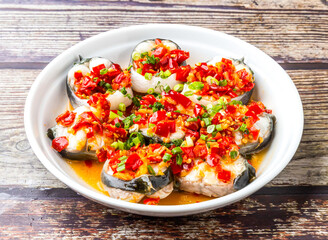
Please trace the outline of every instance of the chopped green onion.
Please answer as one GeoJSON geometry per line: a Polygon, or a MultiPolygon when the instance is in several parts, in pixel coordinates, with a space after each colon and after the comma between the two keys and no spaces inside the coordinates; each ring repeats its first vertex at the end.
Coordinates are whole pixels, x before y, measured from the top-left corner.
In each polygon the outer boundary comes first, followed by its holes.
{"type": "Polygon", "coordinates": [[[115,122],[115,127],[119,128],[120,127],[120,123],[118,121],[116,124],[115,122]]]}
{"type": "Polygon", "coordinates": [[[129,72],[132,67],[132,64],[127,68],[127,69],[129,72]]]}
{"type": "Polygon", "coordinates": [[[125,156],[123,156],[118,159],[118,160],[122,161],[127,159],[129,157],[125,156]]]}
{"type": "Polygon", "coordinates": [[[207,132],[210,133],[212,133],[215,129],[215,125],[209,125],[207,128],[207,132]]]}
{"type": "Polygon", "coordinates": [[[188,85],[189,89],[194,90],[202,90],[204,88],[204,84],[201,82],[192,82],[192,83],[188,85]]]}
{"type": "Polygon", "coordinates": [[[218,131],[213,131],[212,133],[212,137],[215,137],[217,135],[218,131]]]}
{"type": "Polygon", "coordinates": [[[156,126],[155,124],[149,123],[149,128],[152,128],[156,126]]]}
{"type": "Polygon", "coordinates": [[[172,156],[171,154],[165,153],[163,157],[163,161],[166,162],[170,160],[172,156]]]}
{"type": "Polygon", "coordinates": [[[118,147],[120,150],[124,150],[124,143],[122,141],[118,140],[118,147]]]}
{"type": "Polygon", "coordinates": [[[170,86],[166,84],[164,87],[164,91],[167,93],[171,90],[170,86]]]}
{"type": "Polygon", "coordinates": [[[99,83],[99,87],[100,85],[101,87],[106,83],[104,81],[100,81],[99,83]]]}
{"type": "Polygon", "coordinates": [[[148,52],[144,52],[140,54],[141,58],[145,58],[143,57],[148,56],[148,52]]]}
{"type": "Polygon", "coordinates": [[[247,129],[247,125],[244,123],[240,126],[239,130],[243,132],[247,129]]]}
{"type": "Polygon", "coordinates": [[[181,139],[174,139],[176,140],[172,140],[172,143],[176,146],[180,146],[182,144],[183,140],[181,139]]]}
{"type": "Polygon", "coordinates": [[[209,116],[210,115],[206,112],[201,116],[204,118],[208,118],[209,116]]]}
{"type": "Polygon", "coordinates": [[[180,165],[182,164],[182,160],[183,160],[181,155],[179,153],[176,158],[176,162],[179,166],[180,165]]]}
{"type": "Polygon", "coordinates": [[[136,52],[134,52],[132,56],[132,59],[135,61],[140,59],[141,57],[140,53],[136,52]]]}
{"type": "Polygon", "coordinates": [[[189,122],[193,122],[197,121],[197,118],[195,117],[193,118],[189,118],[185,121],[189,122]]]}
{"type": "Polygon", "coordinates": [[[115,114],[114,112],[110,111],[110,116],[108,116],[112,119],[119,118],[119,115],[115,114]]]}
{"type": "Polygon", "coordinates": [[[108,71],[108,69],[106,68],[104,68],[100,70],[100,74],[103,75],[107,73],[108,71]]]}
{"type": "Polygon", "coordinates": [[[234,87],[233,91],[237,91],[236,87],[235,89],[234,87]]]}
{"type": "Polygon", "coordinates": [[[120,103],[118,107],[119,110],[123,112],[126,111],[126,105],[124,103],[120,103]]]}
{"type": "Polygon", "coordinates": [[[219,86],[226,86],[227,84],[227,80],[225,79],[220,81],[219,82],[219,86]]]}
{"type": "Polygon", "coordinates": [[[117,114],[121,117],[123,116],[123,113],[121,111],[117,110],[117,114]]]}
{"type": "Polygon", "coordinates": [[[171,75],[171,74],[170,70],[166,70],[164,73],[164,77],[167,78],[171,75]]]}
{"type": "Polygon", "coordinates": [[[176,147],[172,149],[172,153],[175,154],[183,152],[182,151],[180,147],[176,147]]]}
{"type": "Polygon", "coordinates": [[[206,126],[212,125],[211,124],[211,119],[209,118],[203,118],[203,120],[206,126]]]}
{"type": "Polygon", "coordinates": [[[218,124],[217,126],[216,124],[216,130],[218,131],[222,131],[223,129],[221,125],[222,124],[218,124]]]}
{"type": "Polygon", "coordinates": [[[145,77],[146,80],[151,80],[152,78],[152,74],[150,73],[145,73],[144,77],[145,77]]]}
{"type": "Polygon", "coordinates": [[[207,82],[211,84],[215,83],[215,84],[219,85],[219,81],[215,78],[211,76],[207,76],[206,79],[207,82]]]}
{"type": "Polygon", "coordinates": [[[105,83],[105,88],[110,89],[111,87],[112,86],[108,83],[105,83]]]}
{"type": "Polygon", "coordinates": [[[133,104],[137,107],[140,107],[140,102],[138,98],[137,97],[133,97],[132,100],[133,104]]]}
{"type": "Polygon", "coordinates": [[[125,164],[117,167],[117,172],[121,172],[121,171],[125,170],[125,164]]]}
{"type": "Polygon", "coordinates": [[[156,174],[154,170],[151,165],[147,165],[148,173],[155,176],[156,174]]]}
{"type": "Polygon", "coordinates": [[[199,102],[202,98],[202,96],[199,96],[196,98],[199,102]]]}
{"type": "Polygon", "coordinates": [[[110,146],[116,149],[118,148],[118,142],[113,142],[110,146]]]}
{"type": "Polygon", "coordinates": [[[236,158],[238,154],[237,151],[231,151],[230,153],[230,157],[233,159],[235,159],[236,158]]]}
{"type": "Polygon", "coordinates": [[[125,165],[126,161],[127,160],[124,160],[117,164],[118,167],[123,166],[125,165]]]}
{"type": "Polygon", "coordinates": [[[200,137],[202,140],[206,141],[207,140],[207,136],[202,134],[200,137]]]}
{"type": "Polygon", "coordinates": [[[142,68],[138,68],[137,71],[138,74],[141,74],[142,72],[142,68]]]}
{"type": "Polygon", "coordinates": [[[147,91],[148,94],[153,94],[154,92],[154,88],[149,88],[147,91]]]}
{"type": "Polygon", "coordinates": [[[192,96],[194,94],[193,91],[187,91],[183,94],[188,97],[188,96],[192,96]]]}
{"type": "Polygon", "coordinates": [[[136,137],[132,139],[133,143],[136,145],[137,145],[141,142],[139,138],[137,137],[136,137]]]}
{"type": "Polygon", "coordinates": [[[184,86],[183,84],[176,84],[173,89],[174,91],[181,92],[183,90],[184,86]]]}
{"type": "Polygon", "coordinates": [[[229,101],[229,105],[242,105],[242,102],[241,101],[233,100],[230,102],[229,101]]]}
{"type": "Polygon", "coordinates": [[[127,93],[127,91],[125,87],[124,87],[120,89],[120,92],[124,95],[128,94],[127,93]]]}

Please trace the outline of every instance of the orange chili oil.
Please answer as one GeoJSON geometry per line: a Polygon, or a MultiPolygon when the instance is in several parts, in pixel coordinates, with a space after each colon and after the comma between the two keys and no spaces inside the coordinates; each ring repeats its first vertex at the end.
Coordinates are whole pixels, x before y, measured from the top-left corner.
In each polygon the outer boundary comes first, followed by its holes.
{"type": "MultiPolygon", "coordinates": [[[[88,160],[84,161],[77,161],[67,160],[67,162],[77,175],[79,177],[85,182],[97,191],[109,196],[107,192],[104,190],[103,185],[100,178],[102,169],[104,163],[102,162],[92,161],[88,160]]],[[[168,197],[159,201],[158,205],[179,205],[195,203],[210,200],[215,198],[202,195],[190,193],[182,191],[176,192],[178,191],[173,191],[168,197]]],[[[266,151],[265,150],[260,153],[253,155],[250,161],[252,165],[257,171],[260,166],[261,162],[265,155],[266,151]]],[[[143,200],[139,202],[143,204],[143,200]]]]}

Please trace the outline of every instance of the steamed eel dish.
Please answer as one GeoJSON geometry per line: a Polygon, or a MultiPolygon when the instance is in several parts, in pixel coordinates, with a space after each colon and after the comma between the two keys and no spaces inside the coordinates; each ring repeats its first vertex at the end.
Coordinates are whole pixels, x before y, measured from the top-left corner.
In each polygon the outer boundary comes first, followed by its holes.
{"type": "Polygon", "coordinates": [[[72,111],[67,110],[56,118],[56,125],[48,130],[48,135],[52,142],[52,146],[62,157],[74,160],[92,160],[104,163],[99,179],[111,198],[132,202],[142,202],[146,204],[156,204],[174,191],[183,191],[213,197],[220,197],[243,188],[256,178],[256,171],[248,159],[268,146],[272,138],[275,118],[262,102],[249,101],[254,87],[254,79],[252,71],[242,61],[218,57],[207,63],[196,64],[193,68],[183,62],[189,57],[189,53],[181,50],[172,41],[155,39],[145,41],[137,45],[132,54],[132,66],[125,70],[103,58],[94,58],[81,61],[70,70],[67,80],[74,85],[69,92],[70,100],[75,107],[72,111]]]}
{"type": "Polygon", "coordinates": [[[219,57],[215,57],[210,61],[196,64],[189,73],[186,84],[184,86],[182,93],[190,98],[194,102],[205,105],[214,103],[222,97],[224,97],[228,100],[236,100],[240,101],[244,104],[248,103],[254,88],[254,78],[252,70],[244,63],[243,59],[241,60],[230,59],[219,57]]]}
{"type": "Polygon", "coordinates": [[[161,93],[164,86],[168,86],[172,88],[181,81],[185,81],[186,76],[189,72],[190,66],[183,66],[189,57],[189,52],[181,50],[179,46],[172,41],[164,39],[150,39],[140,42],[134,49],[131,56],[131,62],[132,66],[131,71],[132,87],[134,91],[141,93],[146,93],[149,88],[153,88],[156,93],[161,93]]]}
{"type": "Polygon", "coordinates": [[[88,99],[95,93],[101,93],[105,95],[107,101],[110,102],[111,109],[116,110],[119,108],[119,104],[129,106],[132,102],[133,93],[131,87],[131,79],[129,71],[121,69],[120,65],[116,64],[105,58],[97,57],[92,57],[94,58],[82,59],[69,70],[66,83],[67,87],[67,93],[71,103],[74,108],[87,104],[88,99]]]}

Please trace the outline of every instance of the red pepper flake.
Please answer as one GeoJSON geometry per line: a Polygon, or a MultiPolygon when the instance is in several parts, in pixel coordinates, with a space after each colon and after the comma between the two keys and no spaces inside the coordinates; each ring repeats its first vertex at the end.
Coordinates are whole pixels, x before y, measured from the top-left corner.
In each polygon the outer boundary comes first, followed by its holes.
{"type": "Polygon", "coordinates": [[[207,154],[207,147],[204,145],[196,145],[193,150],[194,153],[196,157],[204,158],[207,154]]]}
{"type": "Polygon", "coordinates": [[[219,180],[220,180],[225,183],[229,182],[231,178],[231,172],[227,170],[221,169],[220,169],[217,176],[219,180]]]}
{"type": "Polygon", "coordinates": [[[71,112],[67,110],[66,112],[60,115],[56,118],[56,122],[61,125],[67,127],[71,125],[74,122],[76,114],[77,113],[71,112]]]}
{"type": "Polygon", "coordinates": [[[170,133],[172,133],[176,131],[175,121],[168,121],[166,122],[160,122],[156,125],[156,129],[155,133],[160,136],[164,137],[168,137],[170,133]]]}
{"type": "Polygon", "coordinates": [[[195,147],[181,147],[181,149],[184,153],[185,154],[189,157],[187,158],[194,158],[195,156],[194,155],[193,148],[195,147]]]}
{"type": "Polygon", "coordinates": [[[210,153],[212,154],[207,155],[206,158],[206,162],[207,162],[209,166],[214,167],[218,165],[219,161],[220,160],[218,155],[216,154],[210,153]]]}
{"type": "Polygon", "coordinates": [[[160,200],[160,198],[146,198],[143,202],[144,204],[149,205],[158,205],[158,204],[160,200]]]}
{"type": "Polygon", "coordinates": [[[149,117],[149,123],[156,123],[160,121],[165,120],[167,118],[166,113],[166,111],[158,111],[154,113],[149,117]]]}
{"type": "Polygon", "coordinates": [[[126,169],[129,170],[136,171],[143,163],[143,162],[138,154],[134,153],[135,154],[130,155],[126,161],[125,166],[126,169]]]}
{"type": "Polygon", "coordinates": [[[68,139],[64,136],[60,137],[58,137],[54,139],[53,139],[52,143],[52,147],[57,151],[60,152],[65,149],[68,145],[69,144],[68,139]]]}
{"type": "Polygon", "coordinates": [[[186,108],[192,103],[190,99],[182,94],[175,91],[170,90],[168,94],[168,96],[169,96],[179,104],[180,104],[185,108],[186,108]]]}

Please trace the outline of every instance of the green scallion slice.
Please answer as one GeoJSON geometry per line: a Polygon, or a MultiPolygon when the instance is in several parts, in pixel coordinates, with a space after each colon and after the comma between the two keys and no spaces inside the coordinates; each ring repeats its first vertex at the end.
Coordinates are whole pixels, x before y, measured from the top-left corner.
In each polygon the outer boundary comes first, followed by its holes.
{"type": "Polygon", "coordinates": [[[177,154],[182,152],[182,149],[180,147],[176,147],[172,149],[172,154],[177,154]]]}
{"type": "Polygon", "coordinates": [[[173,90],[177,92],[181,92],[183,90],[184,86],[183,84],[176,84],[173,89],[173,90]]]}
{"type": "Polygon", "coordinates": [[[185,121],[189,122],[193,122],[197,121],[197,118],[193,117],[195,118],[189,118],[185,121]]]}
{"type": "Polygon", "coordinates": [[[163,161],[166,162],[170,160],[172,156],[171,154],[165,153],[163,157],[163,161]]]}
{"type": "Polygon", "coordinates": [[[209,125],[207,128],[207,132],[210,133],[212,133],[215,129],[215,125],[209,125]]]}
{"type": "Polygon", "coordinates": [[[147,165],[148,173],[155,176],[156,174],[154,170],[151,165],[147,165]]]}
{"type": "Polygon", "coordinates": [[[120,103],[118,107],[119,110],[123,112],[126,111],[126,105],[124,103],[120,103]]]}
{"type": "Polygon", "coordinates": [[[235,159],[236,158],[238,154],[237,151],[231,151],[230,153],[230,157],[233,159],[235,159]]]}

